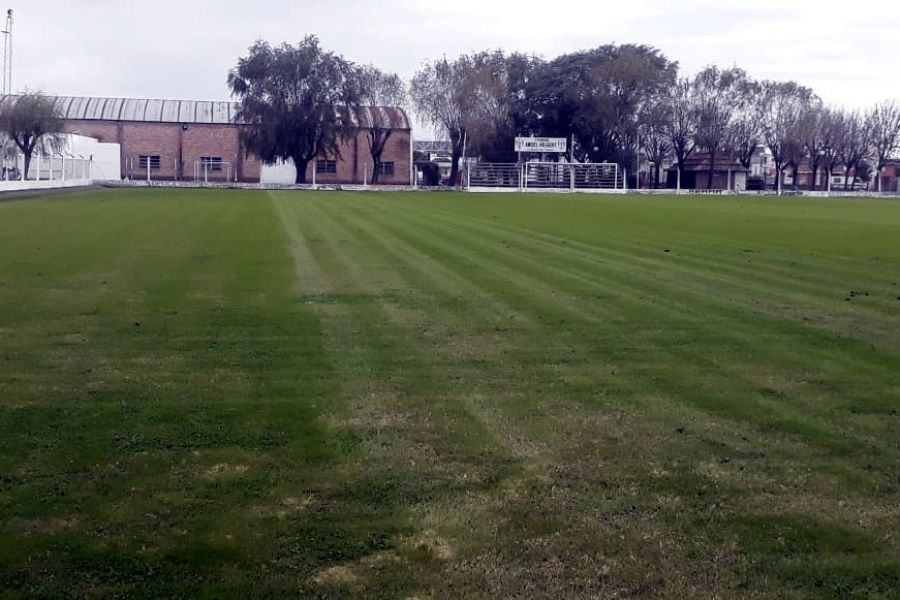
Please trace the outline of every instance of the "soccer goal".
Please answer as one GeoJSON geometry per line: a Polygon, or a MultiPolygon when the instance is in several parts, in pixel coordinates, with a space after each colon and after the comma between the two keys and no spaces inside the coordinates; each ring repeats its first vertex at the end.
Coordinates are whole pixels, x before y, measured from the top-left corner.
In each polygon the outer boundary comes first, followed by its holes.
{"type": "Polygon", "coordinates": [[[231,181],[232,172],[232,166],[231,162],[222,160],[217,158],[204,158],[194,162],[193,177],[195,182],[202,182],[206,183],[215,182],[226,182],[231,181]]]}

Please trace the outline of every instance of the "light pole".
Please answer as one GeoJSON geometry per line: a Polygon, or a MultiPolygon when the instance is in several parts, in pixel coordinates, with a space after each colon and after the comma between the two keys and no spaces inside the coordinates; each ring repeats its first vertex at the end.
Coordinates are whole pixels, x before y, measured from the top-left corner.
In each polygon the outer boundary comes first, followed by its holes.
{"type": "Polygon", "coordinates": [[[13,43],[12,35],[13,29],[13,10],[9,9],[7,12],[5,28],[1,33],[4,35],[3,54],[2,95],[11,94],[13,89],[12,82],[12,71],[13,43]]]}

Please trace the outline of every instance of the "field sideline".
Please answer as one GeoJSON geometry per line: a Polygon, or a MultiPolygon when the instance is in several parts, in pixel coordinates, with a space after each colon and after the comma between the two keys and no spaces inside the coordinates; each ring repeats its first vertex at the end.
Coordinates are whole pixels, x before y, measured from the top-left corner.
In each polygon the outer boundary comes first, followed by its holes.
{"type": "Polygon", "coordinates": [[[548,597],[895,598],[900,585],[900,201],[769,198],[144,190],[90,190],[0,203],[0,597],[548,597]]]}

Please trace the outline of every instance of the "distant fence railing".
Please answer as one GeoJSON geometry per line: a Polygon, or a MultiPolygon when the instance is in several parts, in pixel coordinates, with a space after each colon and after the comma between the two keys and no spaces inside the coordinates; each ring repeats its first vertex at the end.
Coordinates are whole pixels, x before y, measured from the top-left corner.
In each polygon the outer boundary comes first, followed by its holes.
{"type": "Polygon", "coordinates": [[[0,191],[17,191],[35,189],[48,189],[89,185],[93,180],[93,163],[91,159],[79,157],[34,155],[26,173],[24,155],[18,154],[0,160],[0,191]]]}
{"type": "Polygon", "coordinates": [[[616,163],[581,163],[559,162],[485,163],[472,161],[464,165],[464,188],[469,191],[522,191],[593,192],[624,192],[626,178],[624,170],[616,163]]]}

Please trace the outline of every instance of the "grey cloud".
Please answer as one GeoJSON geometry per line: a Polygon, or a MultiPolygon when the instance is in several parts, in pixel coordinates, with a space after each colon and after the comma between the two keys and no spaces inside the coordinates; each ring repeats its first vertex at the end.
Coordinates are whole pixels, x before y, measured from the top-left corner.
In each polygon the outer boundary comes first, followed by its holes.
{"type": "Polygon", "coordinates": [[[620,4],[580,1],[563,3],[462,0],[446,3],[394,0],[375,3],[356,0],[277,0],[247,4],[246,0],[157,0],[153,2],[122,0],[12,0],[10,4],[16,11],[16,84],[60,94],[88,94],[225,99],[225,73],[253,40],[261,38],[274,42],[297,41],[310,32],[318,34],[325,46],[359,62],[371,62],[409,78],[422,61],[445,54],[499,47],[547,56],[615,41],[653,44],[691,73],[710,63],[737,64],[759,77],[795,79],[816,89],[827,101],[859,106],[884,97],[900,97],[900,84],[892,58],[894,41],[900,30],[900,14],[890,2],[872,2],[846,16],[839,6],[829,10],[827,2],[787,4],[770,0],[738,5],[711,0],[665,1],[635,0],[620,4]]]}

